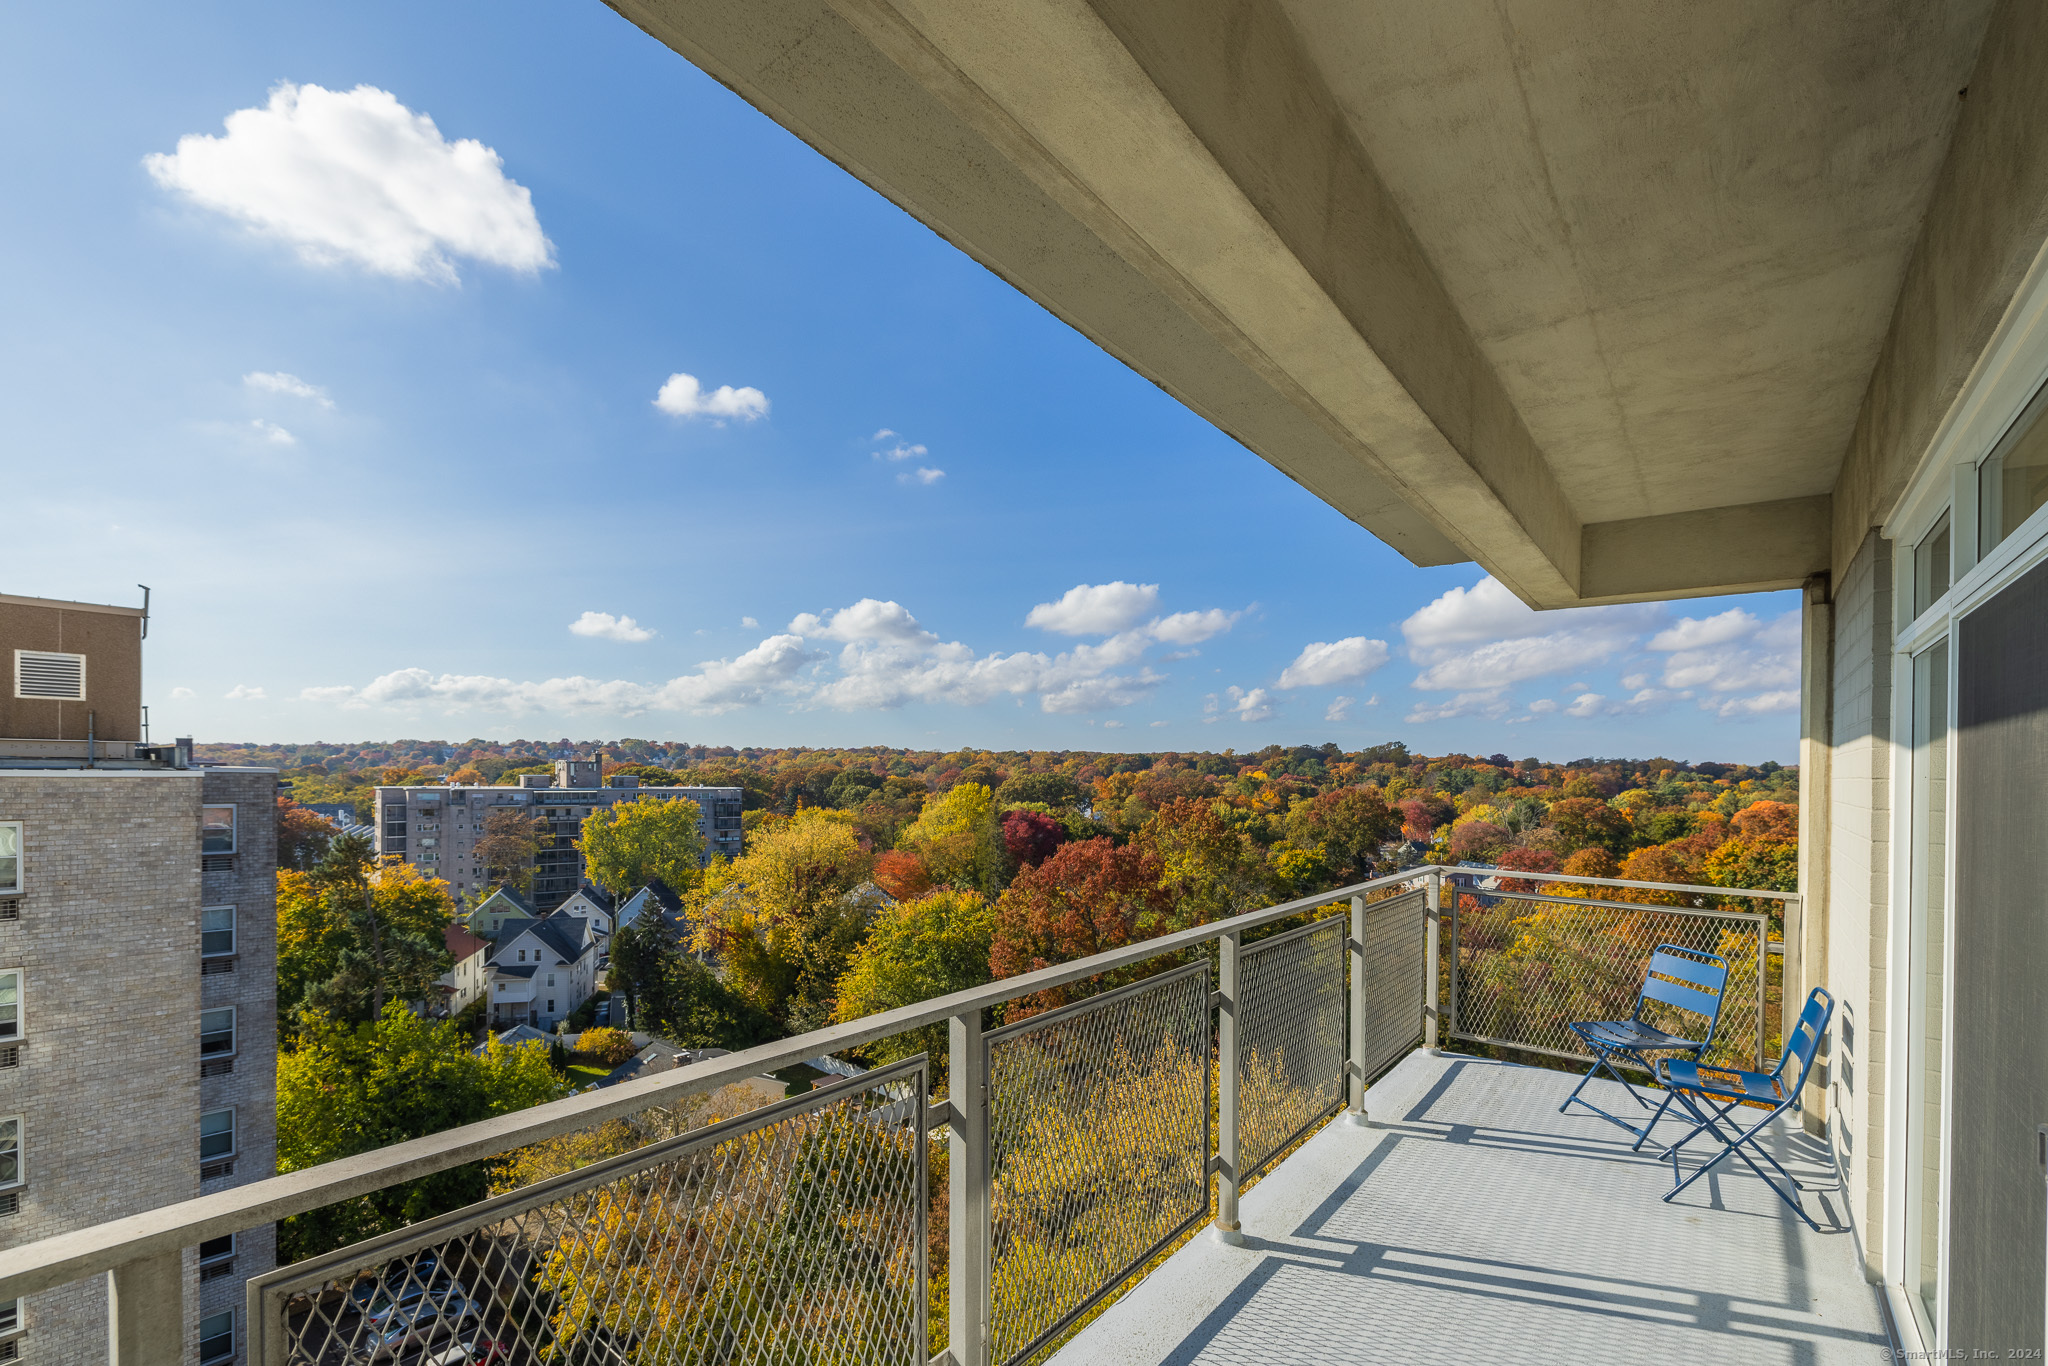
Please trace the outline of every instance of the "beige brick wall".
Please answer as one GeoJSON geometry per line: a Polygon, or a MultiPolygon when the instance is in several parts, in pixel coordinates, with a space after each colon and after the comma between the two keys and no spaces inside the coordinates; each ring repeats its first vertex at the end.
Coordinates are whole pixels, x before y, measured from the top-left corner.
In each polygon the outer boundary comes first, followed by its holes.
{"type": "MultiPolygon", "coordinates": [[[[0,1248],[13,1246],[199,1195],[198,1117],[203,1109],[236,1107],[239,1151],[233,1177],[205,1184],[211,1190],[268,1175],[275,1160],[275,775],[268,771],[65,771],[0,771],[0,820],[23,821],[25,880],[19,921],[0,921],[0,967],[21,967],[25,975],[24,1039],[18,1068],[0,1069],[0,1114],[23,1117],[24,1177],[17,1215],[0,1218],[0,1248]],[[201,876],[199,848],[201,793],[206,801],[235,801],[240,811],[234,869],[201,876]],[[236,1006],[238,1048],[233,1075],[200,1080],[199,1010],[216,1005],[236,1006]],[[237,971],[205,978],[199,972],[199,907],[237,906],[237,971]]],[[[98,1366],[106,1361],[106,1295],[97,1280],[30,1297],[24,1307],[23,1360],[98,1366]]],[[[186,1357],[195,1361],[198,1315],[240,1302],[242,1278],[274,1265],[274,1240],[268,1226],[244,1239],[233,1276],[199,1284],[195,1250],[186,1253],[186,1357]]]]}

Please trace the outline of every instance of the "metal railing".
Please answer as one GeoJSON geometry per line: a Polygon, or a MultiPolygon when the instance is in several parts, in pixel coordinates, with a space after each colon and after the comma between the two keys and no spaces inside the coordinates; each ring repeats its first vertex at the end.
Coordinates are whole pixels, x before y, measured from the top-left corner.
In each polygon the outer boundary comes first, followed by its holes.
{"type": "MultiPolygon", "coordinates": [[[[186,1252],[201,1242],[488,1159],[520,1154],[528,1185],[250,1281],[244,1324],[253,1364],[327,1366],[408,1357],[427,1343],[480,1334],[504,1345],[506,1363],[772,1360],[924,1363],[929,1357],[927,1306],[944,1315],[944,1360],[955,1366],[1009,1366],[1043,1356],[1177,1241],[1211,1218],[1217,1237],[1238,1241],[1240,1189],[1340,1108],[1363,1120],[1366,1086],[1417,1044],[1436,1045],[1445,987],[1473,1020],[1481,985],[1464,964],[1482,918],[1535,901],[1579,913],[1626,904],[1628,914],[1736,916],[1553,896],[1453,893],[1447,961],[1438,956],[1444,882],[1492,872],[1429,866],[1303,899],[1,1252],[0,1301],[105,1275],[111,1295],[113,1359],[123,1366],[170,1366],[183,1344],[157,1327],[180,1320],[186,1252]],[[697,1131],[663,1130],[660,1107],[789,1065],[943,1022],[949,1026],[948,1097],[929,1104],[923,1055],[697,1131]],[[990,1029],[985,1016],[1127,981],[1141,979],[990,1029]],[[528,1154],[566,1137],[560,1172],[536,1181],[528,1154]],[[930,1261],[928,1210],[944,1213],[944,1284],[930,1261]],[[944,1167],[944,1205],[927,1205],[929,1176],[944,1167]],[[606,1153],[592,1141],[621,1126],[634,1132],[606,1153]]],[[[1499,1015],[1488,1041],[1554,1052],[1556,1019],[1499,1015]]],[[[1540,877],[1723,898],[1727,890],[1540,877]]],[[[1611,934],[1598,961],[1622,975],[1611,934]]],[[[1478,1037],[1444,1014],[1444,1037],[1478,1037]]]]}

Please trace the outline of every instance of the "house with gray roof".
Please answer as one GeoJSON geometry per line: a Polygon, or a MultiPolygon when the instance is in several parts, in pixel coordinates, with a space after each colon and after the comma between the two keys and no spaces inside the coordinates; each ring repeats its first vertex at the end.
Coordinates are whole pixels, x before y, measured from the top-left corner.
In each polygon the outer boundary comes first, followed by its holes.
{"type": "Polygon", "coordinates": [[[586,919],[552,915],[536,920],[504,923],[489,955],[492,1024],[498,1028],[523,1023],[549,1031],[593,994],[598,968],[600,939],[586,919]]]}

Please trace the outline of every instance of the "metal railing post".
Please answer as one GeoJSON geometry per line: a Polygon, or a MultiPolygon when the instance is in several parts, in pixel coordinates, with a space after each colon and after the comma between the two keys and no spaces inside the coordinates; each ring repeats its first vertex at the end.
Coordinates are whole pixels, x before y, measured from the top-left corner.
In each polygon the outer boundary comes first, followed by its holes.
{"type": "Polygon", "coordinates": [[[108,1272],[109,1334],[109,1366],[182,1366],[185,1337],[183,1251],[169,1251],[121,1265],[108,1272]]]}
{"type": "Polygon", "coordinates": [[[1442,874],[1433,870],[1428,876],[1425,930],[1425,980],[1424,1047],[1433,1053],[1440,1051],[1439,1021],[1440,933],[1439,925],[1441,901],[1442,874]]]}
{"type": "Polygon", "coordinates": [[[1365,1100],[1366,994],[1365,931],[1366,903],[1363,897],[1353,897],[1350,902],[1349,931],[1347,950],[1350,977],[1349,990],[1349,1025],[1346,1070],[1348,1081],[1348,1122],[1359,1126],[1366,1122],[1365,1100]]]}
{"type": "Polygon", "coordinates": [[[950,1199],[948,1340],[953,1366],[988,1366],[990,1251],[990,1190],[987,1053],[981,1030],[981,1011],[977,1008],[949,1019],[949,1084],[951,1117],[949,1127],[949,1193],[950,1199]]]}
{"type": "Polygon", "coordinates": [[[1237,932],[1219,935],[1218,1046],[1218,1190],[1214,1233],[1220,1241],[1241,1246],[1244,1241],[1239,1218],[1239,1047],[1236,1008],[1239,993],[1241,937],[1237,932]]]}
{"type": "Polygon", "coordinates": [[[1459,1029],[1460,923],[1460,900],[1458,884],[1453,883],[1450,888],[1449,902],[1450,940],[1448,964],[1443,975],[1448,979],[1449,991],[1448,1008],[1444,1035],[1447,1039],[1456,1037],[1459,1029]]]}
{"type": "Polygon", "coordinates": [[[1766,1071],[1767,1025],[1767,981],[1769,954],[1768,919],[1764,917],[1756,923],[1757,950],[1756,955],[1756,971],[1757,975],[1755,1040],[1756,1044],[1756,1071],[1766,1071]]]}

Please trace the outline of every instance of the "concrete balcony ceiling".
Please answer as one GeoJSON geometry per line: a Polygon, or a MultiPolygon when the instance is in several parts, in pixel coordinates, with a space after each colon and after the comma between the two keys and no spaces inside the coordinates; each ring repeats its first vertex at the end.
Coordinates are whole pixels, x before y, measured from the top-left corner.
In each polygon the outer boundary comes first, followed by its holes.
{"type": "MultiPolygon", "coordinates": [[[[1999,158],[1999,119],[2029,117],[2042,38],[2024,5],[2000,10],[2001,41],[1987,45],[1990,1],[1738,0],[1719,5],[1216,0],[610,0],[614,7],[1419,565],[1475,560],[1539,607],[1791,586],[1828,566],[1847,456],[1874,442],[1880,469],[1855,474],[1852,522],[1904,480],[1935,419],[1871,408],[1903,311],[1924,231],[1999,193],[2029,257],[2039,242],[2031,152],[1999,158]],[[1951,165],[1972,80],[1993,83],[1978,161],[1951,165]]],[[[1972,284],[1937,323],[1974,354],[2012,289],[2005,236],[1973,257],[2004,294],[1972,284]]],[[[1954,369],[1939,346],[1911,366],[1954,369]]],[[[1938,398],[1962,379],[1942,371],[1928,381],[1938,398]]]]}

